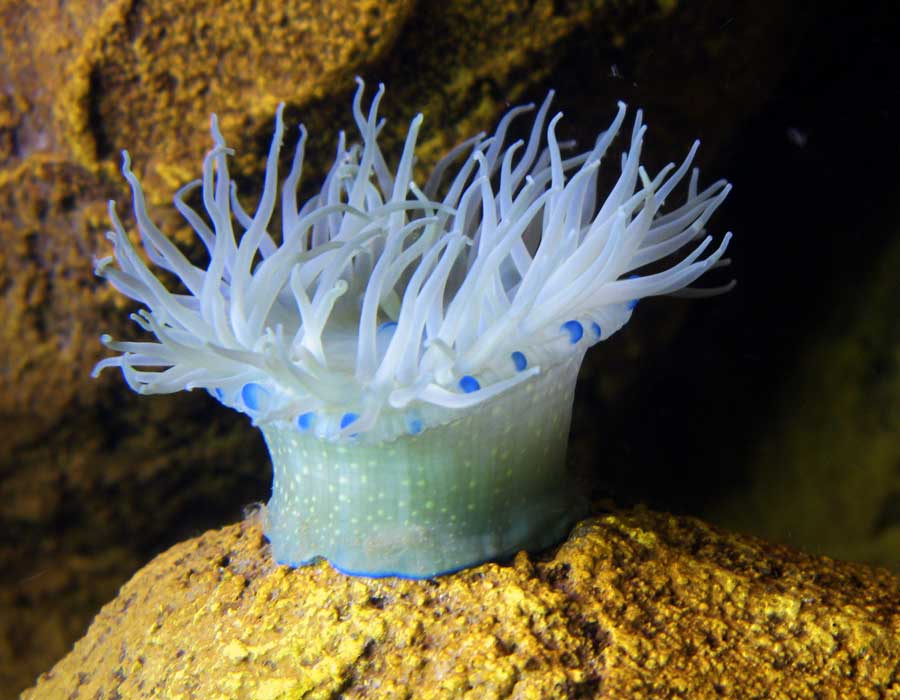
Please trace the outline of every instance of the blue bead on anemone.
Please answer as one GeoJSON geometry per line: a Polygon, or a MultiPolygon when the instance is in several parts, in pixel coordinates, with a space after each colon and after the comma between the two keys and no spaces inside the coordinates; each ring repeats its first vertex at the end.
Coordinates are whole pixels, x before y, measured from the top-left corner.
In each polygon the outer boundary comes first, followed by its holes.
{"type": "Polygon", "coordinates": [[[278,164],[284,129],[280,107],[255,214],[246,211],[228,174],[228,148],[213,116],[213,147],[203,163],[202,177],[177,192],[174,205],[195,231],[210,258],[205,268],[195,264],[151,221],[127,152],[122,170],[131,187],[138,230],[148,261],[178,278],[184,287],[174,293],[153,273],[131,242],[111,203],[113,256],[97,261],[97,273],[143,306],[132,318],[155,339],[131,343],[103,336],[104,345],[121,354],[98,362],[95,371],[118,366],[132,389],[149,395],[203,387],[224,404],[247,414],[263,432],[273,461],[274,483],[264,523],[276,560],[296,566],[323,557],[348,574],[428,577],[560,542],[582,508],[562,475],[576,376],[587,346],[608,338],[626,323],[638,298],[678,292],[723,261],[730,233],[715,247],[703,227],[731,189],[723,180],[700,191],[692,165],[696,142],[680,166],[668,165],[652,178],[638,162],[646,129],[638,111],[614,186],[602,197],[597,172],[625,118],[624,104],[589,151],[564,157],[555,135],[559,114],[547,122],[552,93],[538,109],[528,139],[505,144],[509,124],[533,106],[511,109],[489,139],[477,135],[449,153],[423,184],[413,178],[414,151],[423,116],[413,118],[395,170],[378,146],[380,88],[365,112],[361,80],[352,105],[360,142],[349,146],[341,134],[337,157],[318,194],[299,205],[298,192],[307,134],[301,126],[292,167],[280,186],[280,236],[271,229],[278,196],[278,164]],[[647,273],[639,272],[693,244],[680,260],[647,273]],[[662,205],[686,179],[684,201],[663,212],[662,205]],[[191,209],[186,196],[197,190],[205,211],[191,209]]]}

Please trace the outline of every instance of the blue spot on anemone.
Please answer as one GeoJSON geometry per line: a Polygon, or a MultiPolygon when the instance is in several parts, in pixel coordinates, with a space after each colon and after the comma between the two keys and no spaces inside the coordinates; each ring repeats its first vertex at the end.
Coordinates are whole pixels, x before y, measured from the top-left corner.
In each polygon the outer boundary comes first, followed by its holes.
{"type": "Polygon", "coordinates": [[[481,386],[477,379],[470,375],[464,375],[458,382],[460,389],[466,393],[472,393],[480,390],[481,386]]]}
{"type": "Polygon", "coordinates": [[[424,428],[424,424],[421,418],[416,416],[412,416],[408,418],[408,431],[410,435],[416,435],[422,432],[424,428]]]}
{"type": "Polygon", "coordinates": [[[575,344],[579,342],[583,336],[583,327],[581,323],[576,320],[570,320],[561,325],[561,330],[569,335],[569,340],[571,344],[575,344]]]}
{"type": "Polygon", "coordinates": [[[511,358],[517,372],[521,372],[527,368],[528,364],[525,354],[520,351],[515,351],[511,353],[511,358]]]}
{"type": "Polygon", "coordinates": [[[241,396],[244,404],[249,410],[254,412],[261,411],[268,398],[268,393],[265,388],[257,383],[246,383],[241,390],[241,396]]]}

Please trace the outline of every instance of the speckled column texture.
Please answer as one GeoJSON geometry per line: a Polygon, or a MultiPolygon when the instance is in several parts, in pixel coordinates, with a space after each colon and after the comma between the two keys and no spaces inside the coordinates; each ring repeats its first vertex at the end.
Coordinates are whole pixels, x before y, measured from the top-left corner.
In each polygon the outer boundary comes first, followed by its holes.
{"type": "Polygon", "coordinates": [[[809,556],[747,537],[724,533],[695,520],[640,510],[603,515],[580,523],[564,545],[539,557],[517,556],[511,565],[489,564],[433,580],[371,579],[343,576],[326,563],[295,569],[275,564],[258,523],[250,521],[215,530],[171,548],[138,573],[102,611],[74,650],[23,695],[23,700],[157,697],[205,700],[365,698],[534,698],[619,700],[637,698],[824,698],[900,698],[900,580],[886,571],[809,556]]]}
{"type": "Polygon", "coordinates": [[[585,512],[564,469],[574,387],[582,354],[466,412],[460,419],[376,445],[326,442],[293,426],[262,426],[274,465],[273,495],[268,505],[266,531],[277,562],[298,565],[323,556],[341,571],[379,576],[397,573],[418,578],[448,572],[514,553],[520,549],[539,550],[561,542],[576,519],[585,512]]]}

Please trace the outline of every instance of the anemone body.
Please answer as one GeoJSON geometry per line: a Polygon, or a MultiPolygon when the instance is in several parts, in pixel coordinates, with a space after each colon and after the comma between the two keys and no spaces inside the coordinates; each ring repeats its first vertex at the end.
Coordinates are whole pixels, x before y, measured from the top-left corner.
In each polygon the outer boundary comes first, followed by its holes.
{"type": "Polygon", "coordinates": [[[413,435],[380,444],[330,442],[272,425],[262,427],[274,464],[273,496],[268,505],[266,530],[277,561],[301,566],[326,552],[332,564],[344,572],[378,576],[428,577],[461,569],[473,563],[513,554],[526,544],[533,550],[555,545],[585,508],[570,482],[561,478],[560,456],[565,454],[574,385],[581,357],[576,356],[509,390],[508,394],[480,403],[461,418],[413,435]],[[516,410],[511,413],[504,403],[514,403],[516,410]],[[300,537],[296,530],[298,522],[304,524],[300,537]]]}
{"type": "Polygon", "coordinates": [[[546,547],[561,538],[581,507],[562,476],[575,377],[586,348],[611,336],[628,321],[638,298],[679,292],[722,261],[730,233],[713,250],[704,225],[731,188],[722,180],[700,191],[696,169],[688,176],[696,142],[681,166],[669,165],[652,178],[639,163],[645,129],[638,111],[628,151],[615,159],[606,155],[625,118],[624,104],[590,151],[567,157],[554,132],[560,114],[547,123],[551,94],[538,110],[528,140],[505,144],[508,125],[529,106],[509,111],[492,136],[477,135],[450,153],[422,186],[413,177],[415,143],[423,116],[413,119],[398,165],[391,171],[378,145],[380,88],[366,114],[361,81],[352,108],[362,143],[350,146],[342,133],[334,163],[318,194],[297,206],[306,134],[302,127],[292,167],[281,186],[280,237],[270,231],[278,195],[278,159],[284,128],[279,108],[261,196],[253,217],[244,210],[227,170],[228,149],[213,117],[214,147],[204,162],[203,177],[178,192],[174,203],[209,251],[207,268],[196,267],[151,221],[126,152],[123,171],[132,188],[135,217],[145,253],[152,263],[178,276],[185,289],[174,293],[156,277],[133,246],[111,203],[113,257],[98,261],[97,272],[145,307],[132,317],[155,341],[102,340],[120,355],[101,361],[95,371],[117,365],[135,391],[158,394],[202,387],[224,404],[247,414],[267,438],[275,475],[265,530],[279,562],[298,565],[322,556],[347,572],[371,575],[431,576],[525,549],[546,547]],[[618,179],[603,199],[598,193],[598,170],[607,159],[617,161],[618,179]],[[641,271],[687,247],[688,253],[663,270],[641,275],[641,271]],[[663,213],[664,202],[687,178],[685,201],[663,213]],[[204,214],[186,204],[187,194],[199,188],[204,214]]]}

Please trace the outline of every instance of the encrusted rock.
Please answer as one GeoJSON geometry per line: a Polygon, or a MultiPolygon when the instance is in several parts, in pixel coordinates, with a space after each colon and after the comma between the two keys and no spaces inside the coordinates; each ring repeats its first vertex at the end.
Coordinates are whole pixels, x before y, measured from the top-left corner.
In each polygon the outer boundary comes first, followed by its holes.
{"type": "Polygon", "coordinates": [[[23,700],[93,698],[274,699],[281,698],[610,698],[900,698],[900,579],[883,570],[810,556],[743,536],[724,533],[696,520],[639,510],[604,515],[582,522],[563,546],[541,558],[520,554],[509,565],[490,564],[434,580],[371,579],[344,577],[325,563],[293,570],[274,563],[257,523],[248,520],[177,545],[142,569],[100,613],[73,651],[23,695],[23,700]]]}

